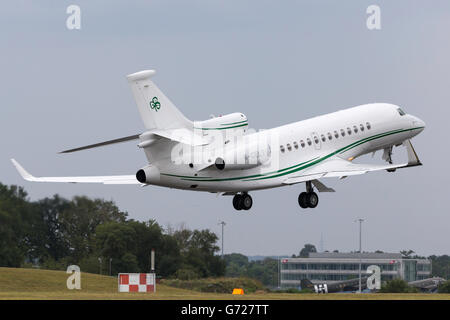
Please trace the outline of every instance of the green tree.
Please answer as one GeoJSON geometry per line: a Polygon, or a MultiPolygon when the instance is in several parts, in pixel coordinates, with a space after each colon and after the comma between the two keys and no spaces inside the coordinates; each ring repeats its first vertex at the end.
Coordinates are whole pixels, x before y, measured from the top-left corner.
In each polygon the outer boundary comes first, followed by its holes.
{"type": "Polygon", "coordinates": [[[32,229],[31,221],[33,216],[33,209],[27,200],[27,194],[23,188],[15,186],[6,186],[0,183],[0,266],[13,267],[18,267],[26,260],[29,246],[30,233],[32,229]]]}
{"type": "Polygon", "coordinates": [[[238,266],[239,267],[244,267],[248,266],[249,262],[249,261],[248,257],[242,254],[236,253],[232,253],[230,254],[224,255],[224,259],[227,264],[232,263],[238,266]]]}
{"type": "Polygon", "coordinates": [[[433,255],[428,257],[428,259],[430,259],[432,263],[432,276],[437,277],[441,277],[445,279],[450,279],[450,256],[448,255],[443,255],[439,256],[433,255]]]}
{"type": "Polygon", "coordinates": [[[449,280],[445,282],[440,285],[439,285],[438,289],[438,293],[450,293],[450,280],[449,280]]]}
{"type": "Polygon", "coordinates": [[[135,253],[136,252],[135,247],[136,233],[132,226],[118,222],[110,222],[96,226],[96,245],[99,257],[102,257],[105,262],[112,258],[111,266],[112,274],[116,274],[119,272],[135,272],[138,268],[138,262],[135,253]]]}
{"type": "Polygon", "coordinates": [[[394,279],[382,284],[380,291],[380,292],[385,293],[413,293],[418,292],[417,288],[411,287],[409,286],[407,282],[401,279],[394,279]]]}
{"type": "Polygon", "coordinates": [[[156,264],[157,273],[163,277],[168,277],[175,274],[181,266],[182,262],[182,258],[179,247],[177,242],[174,238],[169,235],[163,235],[162,247],[158,250],[162,253],[158,255],[159,259],[156,264]]]}
{"type": "Polygon", "coordinates": [[[74,262],[78,262],[83,258],[92,254],[95,248],[94,243],[94,239],[97,226],[109,222],[125,222],[127,213],[120,211],[112,201],[106,201],[99,199],[92,200],[86,197],[74,197],[70,203],[70,206],[61,212],[60,221],[64,239],[69,245],[70,251],[69,255],[71,256],[74,262]]]}
{"type": "Polygon", "coordinates": [[[52,260],[56,261],[69,255],[70,244],[64,237],[61,220],[62,212],[70,207],[70,201],[55,195],[51,198],[45,198],[34,203],[37,218],[33,228],[35,232],[31,242],[31,256],[40,260],[52,260]]]}
{"type": "Polygon", "coordinates": [[[309,254],[317,252],[316,247],[312,244],[305,244],[303,250],[302,248],[299,254],[300,257],[309,257],[309,254]]]}
{"type": "Polygon", "coordinates": [[[172,232],[172,235],[177,242],[179,247],[182,260],[180,268],[192,270],[201,277],[210,277],[223,276],[225,273],[225,263],[220,257],[215,255],[215,252],[219,251],[219,247],[216,245],[218,238],[216,234],[208,230],[193,230],[183,229],[172,232]]]}
{"type": "Polygon", "coordinates": [[[403,250],[399,252],[401,253],[403,258],[406,259],[412,258],[411,257],[411,255],[415,252],[412,250],[403,250]]]}
{"type": "Polygon", "coordinates": [[[232,254],[228,254],[224,255],[224,260],[226,264],[226,267],[225,276],[230,277],[237,277],[248,276],[247,272],[248,270],[247,269],[249,265],[249,261],[247,256],[237,253],[230,253],[232,254]]]}

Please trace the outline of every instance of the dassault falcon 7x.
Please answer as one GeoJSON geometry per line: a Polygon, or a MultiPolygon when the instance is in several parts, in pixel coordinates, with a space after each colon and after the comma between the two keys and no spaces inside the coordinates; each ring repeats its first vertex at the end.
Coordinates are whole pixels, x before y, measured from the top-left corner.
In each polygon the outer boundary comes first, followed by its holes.
{"type": "Polygon", "coordinates": [[[203,191],[233,196],[233,205],[236,210],[249,210],[254,202],[248,192],[252,191],[304,183],[307,191],[299,193],[298,202],[301,208],[315,208],[318,204],[318,196],[315,191],[324,192],[335,192],[318,180],[335,176],[339,178],[380,170],[393,172],[397,169],[422,165],[409,140],[424,130],[425,124],[421,119],[406,113],[398,106],[385,103],[366,104],[270,129],[258,131],[248,129],[248,119],[243,113],[233,113],[201,121],[189,121],[158,88],[151,79],[155,74],[155,70],[145,70],[127,76],[132,92],[145,127],[143,133],[63,151],[68,153],[133,140],[139,140],[138,147],[143,149],[149,163],[132,175],[61,177],[33,177],[16,160],[11,160],[23,178],[29,181],[48,182],[129,184],[152,185],[189,190],[203,191]],[[381,164],[357,164],[352,161],[362,155],[375,152],[383,149],[382,160],[388,162],[381,164]],[[394,165],[391,157],[393,146],[406,146],[408,162],[394,165]]]}

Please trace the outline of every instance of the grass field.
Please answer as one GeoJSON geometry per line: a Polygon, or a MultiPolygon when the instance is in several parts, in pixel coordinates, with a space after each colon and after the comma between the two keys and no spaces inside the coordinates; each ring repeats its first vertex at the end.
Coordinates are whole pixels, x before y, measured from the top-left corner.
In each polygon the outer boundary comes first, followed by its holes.
{"type": "Polygon", "coordinates": [[[190,299],[201,300],[205,299],[212,300],[244,299],[257,300],[262,299],[271,300],[278,299],[315,300],[319,299],[344,300],[353,299],[368,300],[431,299],[441,299],[450,300],[450,294],[328,294],[324,295],[312,294],[263,293],[256,293],[240,296],[228,294],[204,293],[170,287],[163,285],[157,285],[157,293],[117,293],[117,278],[85,273],[81,273],[81,290],[67,290],[66,281],[69,275],[62,271],[18,268],[0,268],[0,299],[48,299],[52,300],[61,299],[82,299],[86,300],[97,299],[162,299],[169,300],[190,299]]]}

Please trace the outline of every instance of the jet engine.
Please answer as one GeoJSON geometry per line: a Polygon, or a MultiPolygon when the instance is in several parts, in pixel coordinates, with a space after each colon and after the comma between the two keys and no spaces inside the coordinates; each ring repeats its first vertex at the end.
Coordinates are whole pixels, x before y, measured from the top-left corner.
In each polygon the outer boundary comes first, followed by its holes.
{"type": "Polygon", "coordinates": [[[136,175],[136,179],[141,183],[149,184],[157,182],[160,180],[160,172],[158,168],[152,165],[149,165],[137,171],[136,175]]]}
{"type": "Polygon", "coordinates": [[[259,147],[255,144],[256,145],[250,146],[243,145],[235,147],[230,150],[226,150],[223,157],[217,157],[215,161],[215,167],[219,170],[231,170],[248,169],[256,167],[266,163],[270,160],[271,152],[270,145],[260,146],[259,147]]]}

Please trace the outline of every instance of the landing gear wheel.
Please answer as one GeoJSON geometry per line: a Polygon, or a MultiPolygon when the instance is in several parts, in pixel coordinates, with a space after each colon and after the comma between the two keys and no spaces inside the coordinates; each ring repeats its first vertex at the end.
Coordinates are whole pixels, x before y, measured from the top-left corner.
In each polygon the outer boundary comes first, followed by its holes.
{"type": "Polygon", "coordinates": [[[246,194],[243,194],[241,200],[241,208],[244,210],[249,210],[252,206],[253,201],[250,195],[246,194]]]}
{"type": "Polygon", "coordinates": [[[307,203],[309,208],[315,208],[318,204],[319,200],[318,195],[314,192],[310,192],[308,193],[307,194],[307,203]]]}
{"type": "Polygon", "coordinates": [[[233,207],[237,210],[248,210],[252,207],[253,201],[251,196],[245,193],[243,194],[236,194],[233,199],[233,207]]]}
{"type": "Polygon", "coordinates": [[[243,202],[242,199],[242,195],[238,194],[236,194],[233,198],[233,207],[237,210],[242,210],[242,206],[241,203],[243,202]]]}
{"type": "Polygon", "coordinates": [[[307,193],[306,192],[302,192],[302,194],[301,192],[298,198],[298,202],[301,208],[308,208],[307,195],[307,193]]]}

